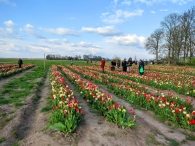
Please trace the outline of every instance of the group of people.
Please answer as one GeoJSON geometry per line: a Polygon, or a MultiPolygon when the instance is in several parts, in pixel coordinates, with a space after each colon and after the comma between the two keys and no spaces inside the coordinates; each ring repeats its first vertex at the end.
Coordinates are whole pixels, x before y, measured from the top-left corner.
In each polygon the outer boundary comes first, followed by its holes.
{"type": "MultiPolygon", "coordinates": [[[[132,65],[134,65],[132,64],[136,62],[131,60],[133,59],[131,58],[129,58],[128,61],[126,61],[126,57],[122,62],[122,68],[123,72],[125,72],[130,73],[132,65]]],[[[112,60],[114,61],[111,61],[111,70],[114,71],[115,69],[116,66],[119,70],[120,66],[120,61],[119,59],[116,63],[116,60],[112,60]]],[[[144,64],[143,60],[140,60],[138,69],[139,69],[140,76],[141,75],[145,74],[144,73],[144,68],[145,64],[144,64]]],[[[106,64],[105,58],[102,58],[101,64],[102,72],[105,73],[104,66],[105,68],[105,62],[106,64]]],[[[22,67],[23,62],[21,58],[19,58],[18,61],[19,68],[23,68],[22,67]]],[[[72,59],[71,61],[71,65],[75,64],[74,63],[72,59]]]]}
{"type": "MultiPolygon", "coordinates": [[[[126,62],[126,58],[124,58],[124,60],[122,62],[122,68],[123,72],[125,72],[130,73],[132,65],[133,65],[134,62],[135,64],[135,61],[132,61],[132,58],[129,58],[126,62]]],[[[143,60],[141,58],[139,64],[138,68],[140,75],[143,75],[144,73],[144,67],[145,65],[143,60]]],[[[111,63],[111,71],[114,71],[115,69],[115,67],[120,68],[120,61],[119,59],[116,63],[116,60],[112,60],[111,63]]],[[[105,58],[102,58],[101,64],[102,72],[105,73],[104,66],[105,68],[105,62],[106,64],[105,58]]]]}

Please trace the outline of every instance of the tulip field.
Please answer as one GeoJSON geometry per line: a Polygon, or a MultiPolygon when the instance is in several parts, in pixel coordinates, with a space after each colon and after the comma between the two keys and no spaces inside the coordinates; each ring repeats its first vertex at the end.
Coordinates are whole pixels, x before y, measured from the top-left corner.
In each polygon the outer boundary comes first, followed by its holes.
{"type": "Polygon", "coordinates": [[[111,71],[110,68],[110,63],[106,62],[105,73],[102,73],[100,62],[87,64],[85,61],[75,61],[74,65],[70,65],[70,61],[56,60],[45,61],[43,60],[23,60],[23,67],[18,69],[17,60],[13,59],[0,59],[0,145],[5,146],[12,145],[31,146],[38,145],[43,146],[47,145],[56,146],[60,145],[99,146],[130,146],[153,146],[157,145],[182,146],[195,145],[195,67],[184,66],[150,65],[145,66],[145,71],[143,76],[139,75],[137,65],[133,64],[132,68],[130,73],[122,72],[121,68],[111,71]]]}

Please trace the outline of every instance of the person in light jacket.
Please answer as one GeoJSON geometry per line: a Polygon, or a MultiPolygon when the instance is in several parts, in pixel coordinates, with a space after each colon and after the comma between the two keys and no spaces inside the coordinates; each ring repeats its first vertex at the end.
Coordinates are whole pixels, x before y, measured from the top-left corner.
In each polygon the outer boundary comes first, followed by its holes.
{"type": "Polygon", "coordinates": [[[133,63],[132,58],[129,58],[127,62],[127,71],[129,74],[133,63]]]}

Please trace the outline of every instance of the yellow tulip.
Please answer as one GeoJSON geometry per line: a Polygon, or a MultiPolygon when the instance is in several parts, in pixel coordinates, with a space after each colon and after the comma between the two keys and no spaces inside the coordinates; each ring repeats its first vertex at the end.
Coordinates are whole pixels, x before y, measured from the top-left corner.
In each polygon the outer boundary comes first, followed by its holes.
{"type": "Polygon", "coordinates": [[[186,118],[190,118],[190,114],[186,114],[186,118]]]}
{"type": "Polygon", "coordinates": [[[125,108],[124,110],[123,108],[122,112],[126,112],[125,108]]]}

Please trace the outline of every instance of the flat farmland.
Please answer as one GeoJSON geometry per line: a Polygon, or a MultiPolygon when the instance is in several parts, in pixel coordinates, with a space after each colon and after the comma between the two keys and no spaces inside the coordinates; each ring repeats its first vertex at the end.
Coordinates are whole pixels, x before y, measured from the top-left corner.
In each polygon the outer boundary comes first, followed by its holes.
{"type": "Polygon", "coordinates": [[[105,73],[101,73],[100,62],[87,63],[86,61],[77,61],[71,66],[71,61],[57,60],[37,60],[23,59],[23,66],[22,70],[18,70],[17,59],[0,59],[0,145],[5,146],[17,145],[22,146],[60,146],[64,145],[79,146],[152,146],[160,145],[165,146],[190,146],[195,145],[195,105],[194,101],[195,93],[195,68],[191,67],[178,66],[150,65],[145,66],[145,72],[143,76],[138,75],[138,66],[134,64],[130,73],[124,73],[121,68],[111,71],[109,62],[106,63],[105,73]]]}

